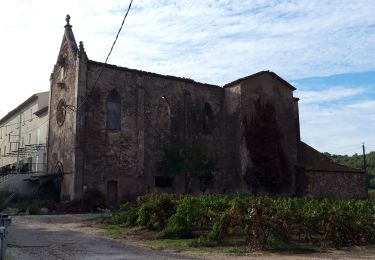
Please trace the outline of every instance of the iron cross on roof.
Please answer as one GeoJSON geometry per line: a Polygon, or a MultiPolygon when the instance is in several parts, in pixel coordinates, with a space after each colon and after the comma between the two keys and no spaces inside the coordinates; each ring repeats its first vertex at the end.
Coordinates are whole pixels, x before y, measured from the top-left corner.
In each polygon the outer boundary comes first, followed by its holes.
{"type": "Polygon", "coordinates": [[[65,19],[67,24],[65,25],[70,25],[70,16],[71,15],[67,14],[65,19]]]}

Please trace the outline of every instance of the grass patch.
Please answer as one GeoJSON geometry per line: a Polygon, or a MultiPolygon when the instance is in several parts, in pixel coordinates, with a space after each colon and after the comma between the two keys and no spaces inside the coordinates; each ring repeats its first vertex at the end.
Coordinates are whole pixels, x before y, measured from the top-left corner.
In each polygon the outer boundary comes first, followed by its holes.
{"type": "Polygon", "coordinates": [[[160,239],[157,232],[149,231],[141,227],[127,227],[124,225],[114,225],[106,223],[101,223],[100,219],[89,223],[87,225],[97,228],[101,230],[102,235],[124,242],[140,246],[147,247],[158,250],[164,250],[176,252],[184,252],[207,253],[213,253],[211,252],[230,254],[236,254],[240,255],[246,253],[246,248],[242,246],[238,247],[234,246],[201,246],[194,243],[197,239],[160,239]]]}
{"type": "MultiPolygon", "coordinates": [[[[100,218],[95,221],[91,221],[88,225],[99,229],[103,235],[127,244],[148,248],[155,250],[159,250],[175,252],[208,253],[217,253],[239,255],[244,255],[252,251],[247,247],[243,237],[239,236],[225,239],[222,244],[212,243],[199,243],[197,238],[179,239],[163,239],[158,236],[158,232],[154,231],[150,231],[143,227],[128,227],[125,225],[115,225],[101,222],[100,218]]],[[[328,249],[309,244],[302,245],[292,241],[285,241],[272,236],[270,236],[267,240],[264,250],[270,252],[280,252],[298,254],[308,254],[320,252],[324,252],[328,249]]]]}
{"type": "Polygon", "coordinates": [[[312,253],[320,251],[322,251],[315,248],[306,245],[306,246],[294,243],[293,241],[285,241],[276,237],[272,236],[269,236],[267,240],[265,247],[265,250],[269,251],[282,252],[294,253],[299,254],[312,253]]]}
{"type": "Polygon", "coordinates": [[[246,248],[242,247],[228,247],[226,248],[222,248],[221,252],[223,253],[230,254],[242,255],[246,253],[247,253],[247,252],[246,248]]]}
{"type": "Polygon", "coordinates": [[[196,245],[195,240],[197,239],[158,239],[154,240],[151,240],[147,242],[154,247],[153,248],[160,250],[165,250],[177,252],[184,252],[205,253],[215,253],[234,254],[241,255],[246,253],[246,248],[242,246],[202,246],[196,245]]]}
{"type": "Polygon", "coordinates": [[[95,226],[103,231],[103,235],[116,239],[120,239],[124,238],[126,234],[126,230],[122,227],[119,225],[102,224],[98,223],[99,224],[93,225],[95,226]]]}

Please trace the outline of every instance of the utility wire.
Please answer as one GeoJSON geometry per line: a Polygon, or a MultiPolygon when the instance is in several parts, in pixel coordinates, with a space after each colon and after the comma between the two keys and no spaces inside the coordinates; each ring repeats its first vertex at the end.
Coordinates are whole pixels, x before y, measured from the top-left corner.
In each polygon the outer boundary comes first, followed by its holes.
{"type": "Polygon", "coordinates": [[[105,65],[106,65],[111,54],[116,43],[120,33],[122,29],[124,24],[132,5],[133,1],[134,0],[131,0],[128,7],[124,17],[122,21],[121,25],[118,31],[115,39],[107,56],[105,61],[101,67],[101,69],[95,81],[94,85],[91,90],[91,92],[89,92],[81,103],[76,107],[75,107],[72,105],[66,105],[64,106],[73,112],[77,112],[87,101],[89,96],[92,92],[93,90],[96,86],[104,70],[105,65]]]}

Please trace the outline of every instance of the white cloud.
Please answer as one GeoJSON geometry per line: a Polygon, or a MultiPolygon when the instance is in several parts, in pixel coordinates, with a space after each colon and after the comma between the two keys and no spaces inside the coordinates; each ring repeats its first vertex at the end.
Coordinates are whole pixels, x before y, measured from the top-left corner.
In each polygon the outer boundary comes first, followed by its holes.
{"type": "Polygon", "coordinates": [[[355,109],[359,109],[372,110],[374,117],[375,115],[375,100],[367,100],[369,101],[359,102],[361,103],[356,103],[349,105],[349,107],[355,109]]]}
{"type": "MultiPolygon", "coordinates": [[[[358,71],[375,70],[375,0],[327,0],[316,1],[306,0],[293,1],[259,0],[246,1],[238,0],[209,0],[205,1],[169,0],[143,0],[135,1],[109,62],[113,64],[160,73],[192,78],[199,81],[217,84],[224,84],[243,76],[262,70],[271,70],[288,79],[358,71]]],[[[4,1],[0,13],[0,29],[2,36],[0,47],[2,82],[0,101],[0,117],[34,93],[49,89],[49,76],[56,60],[62,37],[65,15],[69,12],[77,42],[83,40],[90,59],[104,61],[116,34],[129,1],[116,0],[106,1],[70,0],[62,1],[24,0],[4,1]]],[[[353,87],[335,93],[329,90],[318,93],[306,91],[299,94],[306,107],[301,106],[301,114],[306,119],[304,129],[314,129],[318,130],[336,120],[336,124],[344,129],[359,126],[361,121],[348,117],[353,115],[348,107],[338,110],[331,110],[316,104],[315,100],[327,101],[338,101],[364,91],[353,87]],[[308,123],[315,118],[324,118],[318,128],[308,123]],[[339,115],[337,119],[329,119],[329,115],[339,115]]]]}
{"type": "Polygon", "coordinates": [[[313,104],[317,104],[326,102],[331,101],[336,101],[341,100],[347,98],[352,98],[357,95],[364,93],[366,90],[365,88],[361,88],[357,87],[358,88],[329,87],[331,88],[319,91],[308,90],[310,91],[298,91],[297,94],[300,99],[301,99],[301,103],[304,105],[313,104]]]}
{"type": "MultiPolygon", "coordinates": [[[[314,96],[319,98],[305,102],[301,98],[300,107],[300,119],[302,139],[313,146],[322,151],[338,154],[349,154],[360,153],[362,142],[369,143],[375,143],[375,137],[373,129],[375,129],[375,102],[372,100],[353,100],[346,104],[331,104],[327,106],[322,105],[325,101],[319,99],[320,94],[318,91],[314,96]]],[[[346,91],[341,90],[340,92],[349,94],[342,95],[343,99],[349,97],[350,89],[346,91]]],[[[327,90],[328,93],[333,90],[327,90]]]]}

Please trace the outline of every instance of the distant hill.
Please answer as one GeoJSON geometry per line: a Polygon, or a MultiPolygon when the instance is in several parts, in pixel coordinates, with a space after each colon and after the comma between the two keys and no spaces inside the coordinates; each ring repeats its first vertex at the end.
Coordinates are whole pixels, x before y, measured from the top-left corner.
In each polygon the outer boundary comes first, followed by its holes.
{"type": "MultiPolygon", "coordinates": [[[[363,169],[363,155],[361,155],[355,154],[351,156],[345,155],[338,155],[326,153],[323,153],[327,156],[334,162],[343,165],[350,167],[359,169],[363,169]]],[[[367,154],[366,153],[367,169],[367,173],[369,174],[370,178],[370,182],[369,187],[373,189],[375,189],[375,152],[371,152],[367,154]]]]}

